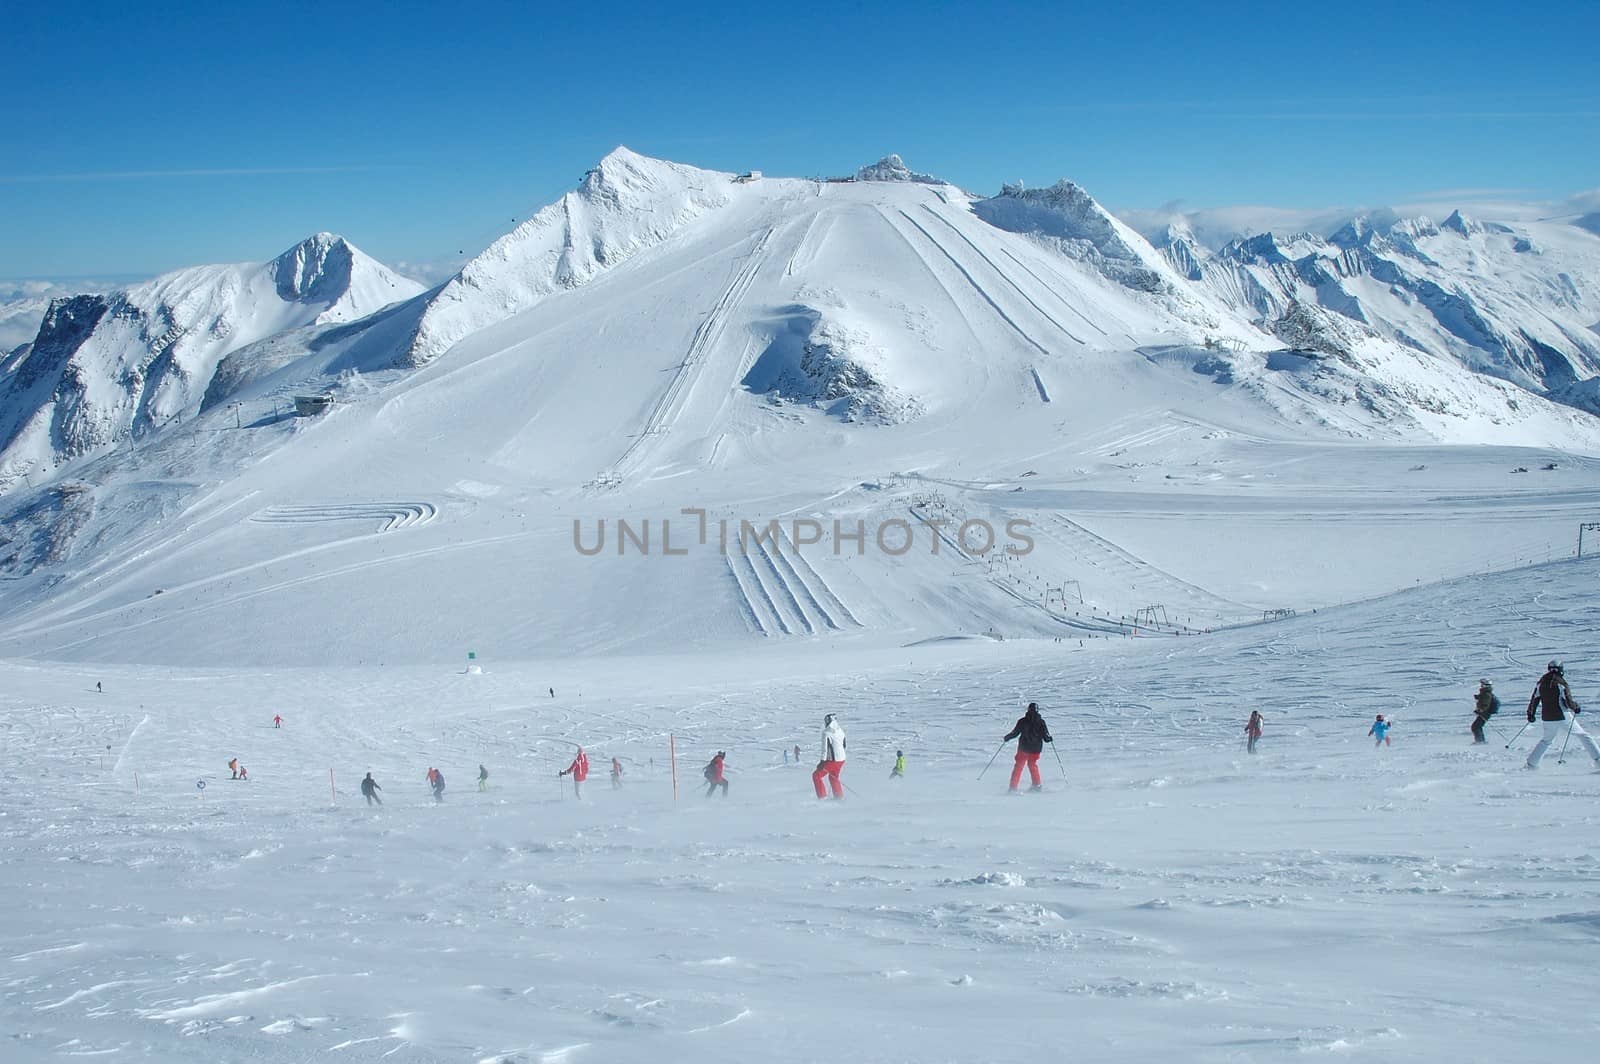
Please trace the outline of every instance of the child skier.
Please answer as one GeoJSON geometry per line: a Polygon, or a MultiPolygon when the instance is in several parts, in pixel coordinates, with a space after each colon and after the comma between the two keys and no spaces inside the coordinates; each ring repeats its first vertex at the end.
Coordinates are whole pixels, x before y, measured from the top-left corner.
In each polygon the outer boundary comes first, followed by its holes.
{"type": "Polygon", "coordinates": [[[381,788],[374,779],[370,770],[362,781],[360,786],[361,792],[366,799],[369,806],[375,803],[380,806],[383,804],[376,794],[381,788]]]}
{"type": "Polygon", "coordinates": [[[283,718],[279,715],[275,715],[273,720],[274,729],[281,728],[283,718]]]}
{"type": "Polygon", "coordinates": [[[1474,718],[1470,728],[1475,744],[1487,743],[1484,733],[1485,726],[1491,717],[1499,711],[1500,705],[1498,698],[1493,693],[1491,680],[1481,679],[1480,687],[1475,697],[1474,718]]]}
{"type": "Polygon", "coordinates": [[[558,776],[572,775],[574,780],[575,795],[581,800],[581,784],[587,777],[589,769],[589,762],[586,754],[580,746],[577,754],[568,768],[559,772],[558,776]]]}
{"type": "Polygon", "coordinates": [[[1387,733],[1392,726],[1392,722],[1386,721],[1383,714],[1377,714],[1375,721],[1369,731],[1369,736],[1375,737],[1375,748],[1379,746],[1392,745],[1387,733]]]}
{"type": "Polygon", "coordinates": [[[1259,711],[1252,710],[1250,717],[1244,729],[1248,738],[1247,745],[1247,751],[1251,754],[1255,753],[1257,743],[1262,734],[1263,719],[1259,711]]]}
{"type": "Polygon", "coordinates": [[[1024,767],[1028,770],[1031,780],[1030,792],[1042,791],[1041,773],[1037,767],[1043,744],[1053,742],[1046,723],[1042,717],[1036,703],[1029,702],[1023,717],[1019,718],[1013,728],[1004,738],[1003,742],[1018,738],[1018,746],[1008,792],[1017,794],[1024,767]]]}
{"type": "Polygon", "coordinates": [[[904,778],[905,774],[905,760],[903,750],[897,750],[897,757],[891,772],[890,779],[904,778]]]}
{"type": "Polygon", "coordinates": [[[705,768],[703,774],[708,784],[705,797],[709,798],[720,786],[724,798],[728,796],[729,785],[724,772],[725,751],[718,751],[705,768]]]}

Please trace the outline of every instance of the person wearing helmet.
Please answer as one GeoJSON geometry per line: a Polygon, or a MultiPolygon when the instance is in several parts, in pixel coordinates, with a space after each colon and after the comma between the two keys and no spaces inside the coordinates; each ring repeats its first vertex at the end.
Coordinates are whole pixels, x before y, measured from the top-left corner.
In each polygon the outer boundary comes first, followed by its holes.
{"type": "Polygon", "coordinates": [[[1475,700],[1474,719],[1470,728],[1475,744],[1487,743],[1484,733],[1484,729],[1490,718],[1500,710],[1500,704],[1493,691],[1491,681],[1485,678],[1481,680],[1475,700]]]}
{"type": "Polygon", "coordinates": [[[824,785],[825,778],[835,800],[845,797],[840,776],[846,757],[846,740],[844,730],[833,713],[825,714],[821,748],[821,757],[812,777],[816,794],[819,799],[828,798],[828,793],[824,785]]]}
{"type": "Polygon", "coordinates": [[[1539,680],[1528,704],[1527,719],[1530,724],[1534,723],[1536,711],[1543,724],[1543,736],[1530,753],[1526,763],[1527,769],[1537,769],[1549,746],[1566,730],[1569,739],[1575,735],[1584,746],[1598,768],[1600,768],[1600,747],[1575,719],[1581,710],[1577,702],[1573,699],[1560,661],[1551,660],[1545,673],[1539,680]],[[1565,711],[1571,709],[1572,719],[1565,729],[1567,719],[1565,711]]]}
{"type": "Polygon", "coordinates": [[[904,778],[905,774],[905,759],[903,750],[897,750],[896,760],[892,769],[890,779],[904,778]]]}
{"type": "Polygon", "coordinates": [[[1027,706],[1024,716],[1018,719],[1013,728],[1004,738],[1003,742],[1019,739],[1009,786],[1009,793],[1017,793],[1024,768],[1029,772],[1031,781],[1030,792],[1042,791],[1042,778],[1037,765],[1044,743],[1052,743],[1053,739],[1036,703],[1030,702],[1027,706]]]}

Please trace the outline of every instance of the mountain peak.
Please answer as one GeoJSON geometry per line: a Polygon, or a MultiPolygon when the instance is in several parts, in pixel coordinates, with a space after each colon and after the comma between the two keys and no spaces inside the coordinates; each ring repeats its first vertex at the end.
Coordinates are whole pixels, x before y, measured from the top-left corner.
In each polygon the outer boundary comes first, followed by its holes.
{"type": "Polygon", "coordinates": [[[1441,228],[1450,230],[1462,236],[1468,236],[1474,233],[1480,233],[1484,231],[1481,223],[1464,215],[1460,210],[1456,209],[1441,224],[1441,228]]]}
{"type": "Polygon", "coordinates": [[[1054,246],[1064,254],[1086,262],[1121,285],[1146,292],[1162,291],[1167,286],[1157,265],[1165,263],[1147,242],[1114,218],[1084,188],[1064,178],[1045,189],[1027,189],[1019,183],[1005,185],[998,196],[972,204],[975,213],[996,228],[1026,234],[1054,246]]]}
{"type": "Polygon", "coordinates": [[[343,237],[327,232],[319,232],[307,238],[273,260],[271,268],[278,296],[287,302],[334,302],[349,289],[356,262],[356,251],[343,237]]]}
{"type": "Polygon", "coordinates": [[[899,155],[890,153],[871,165],[862,167],[856,172],[855,180],[866,182],[874,181],[887,182],[909,182],[929,184],[947,184],[943,180],[930,174],[921,173],[910,170],[899,155]]]}
{"type": "Polygon", "coordinates": [[[619,145],[586,174],[576,191],[545,207],[477,255],[430,298],[401,362],[419,366],[443,353],[466,335],[518,312],[559,291],[580,287],[602,272],[667,239],[698,218],[727,204],[732,175],[644,156],[619,145]]]}

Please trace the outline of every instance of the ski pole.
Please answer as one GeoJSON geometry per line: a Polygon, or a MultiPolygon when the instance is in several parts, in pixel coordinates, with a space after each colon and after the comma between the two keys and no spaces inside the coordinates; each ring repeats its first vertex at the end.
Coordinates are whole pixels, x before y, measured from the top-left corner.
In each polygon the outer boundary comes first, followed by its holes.
{"type": "Polygon", "coordinates": [[[1574,713],[1565,739],[1564,740],[1562,749],[1558,757],[1558,764],[1564,764],[1564,756],[1574,728],[1576,723],[1576,714],[1574,713]]]}
{"type": "Polygon", "coordinates": [[[1058,761],[1058,765],[1062,771],[1064,780],[1070,780],[1066,772],[1065,773],[1064,763],[1061,758],[1059,752],[1055,747],[1053,742],[1051,742],[1051,748],[1058,761]]]}
{"type": "Polygon", "coordinates": [[[1000,751],[1004,749],[1005,741],[1003,741],[998,748],[978,778],[978,781],[980,781],[992,765],[997,758],[1000,751]]]}
{"type": "Polygon", "coordinates": [[[1513,736],[1512,740],[1505,744],[1507,750],[1509,749],[1531,725],[1531,721],[1526,724],[1513,736]]]}

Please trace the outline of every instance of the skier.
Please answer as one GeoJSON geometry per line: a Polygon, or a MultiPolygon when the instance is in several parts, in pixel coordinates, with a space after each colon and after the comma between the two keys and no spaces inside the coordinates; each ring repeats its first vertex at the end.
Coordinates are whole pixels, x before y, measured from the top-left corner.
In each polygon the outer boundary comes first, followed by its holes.
{"type": "Polygon", "coordinates": [[[1582,709],[1572,697],[1560,661],[1551,661],[1531,696],[1526,716],[1531,725],[1537,709],[1543,722],[1544,735],[1532,750],[1526,763],[1527,768],[1536,769],[1550,745],[1562,732],[1562,722],[1566,720],[1564,709],[1571,709],[1573,718],[1567,729],[1569,742],[1571,736],[1576,735],[1600,769],[1600,747],[1575,719],[1582,709]]]}
{"type": "Polygon", "coordinates": [[[102,684],[99,680],[96,684],[96,689],[98,693],[103,693],[103,689],[102,684]]]}
{"type": "Polygon", "coordinates": [[[703,774],[708,783],[705,797],[709,798],[720,785],[724,799],[728,796],[729,784],[724,773],[724,767],[725,751],[719,751],[704,769],[703,774]]]}
{"type": "Polygon", "coordinates": [[[1255,753],[1256,746],[1262,734],[1263,719],[1259,711],[1252,710],[1250,717],[1244,729],[1248,737],[1247,750],[1251,754],[1255,753]]]}
{"type": "Polygon", "coordinates": [[[442,772],[431,766],[427,775],[427,779],[431,787],[435,802],[442,802],[442,798],[445,788],[445,782],[442,772]]]}
{"type": "Polygon", "coordinates": [[[555,698],[553,687],[549,688],[549,697],[553,699],[555,698]]]}
{"type": "Polygon", "coordinates": [[[1386,721],[1383,714],[1377,714],[1375,721],[1369,731],[1369,736],[1375,737],[1375,747],[1387,745],[1392,745],[1387,734],[1392,725],[1391,721],[1386,721]]]}
{"type": "Polygon", "coordinates": [[[614,756],[612,759],[611,770],[611,782],[613,790],[622,788],[622,778],[623,770],[618,758],[614,756]]]}
{"type": "Polygon", "coordinates": [[[238,767],[238,779],[242,781],[247,781],[248,779],[247,769],[241,762],[238,767]]]}
{"type": "Polygon", "coordinates": [[[235,780],[239,778],[239,766],[237,758],[231,758],[228,763],[231,773],[230,778],[235,780]]]}
{"type": "Polygon", "coordinates": [[[1475,744],[1487,743],[1484,733],[1485,726],[1491,717],[1499,711],[1500,705],[1498,698],[1493,693],[1491,680],[1482,679],[1475,700],[1474,718],[1470,728],[1475,744]]]}
{"type": "Polygon", "coordinates": [[[840,775],[846,759],[846,737],[842,727],[833,713],[825,714],[821,748],[821,758],[812,776],[816,794],[819,799],[829,797],[823,782],[827,778],[834,799],[838,800],[844,797],[843,787],[840,775]]]}
{"type": "Polygon", "coordinates": [[[789,750],[786,747],[783,751],[784,764],[787,765],[789,764],[790,760],[789,750]]]}
{"type": "Polygon", "coordinates": [[[586,754],[580,746],[578,752],[568,768],[559,772],[558,776],[572,775],[574,780],[575,795],[581,800],[581,784],[587,777],[589,769],[589,762],[586,754]]]}
{"type": "Polygon", "coordinates": [[[897,757],[891,772],[890,779],[904,778],[905,774],[905,760],[903,750],[897,750],[897,757]]]}
{"type": "Polygon", "coordinates": [[[275,715],[273,719],[274,728],[281,728],[282,720],[281,715],[275,715]]]}
{"type": "Polygon", "coordinates": [[[1020,780],[1025,767],[1030,774],[1031,782],[1030,792],[1042,791],[1042,779],[1037,765],[1044,743],[1054,741],[1036,703],[1029,702],[1023,717],[1019,718],[1012,730],[1005,736],[1003,742],[1018,738],[1018,747],[1010,780],[1009,793],[1018,793],[1020,780]]]}
{"type": "Polygon", "coordinates": [[[797,766],[801,763],[802,751],[800,745],[796,744],[793,749],[794,761],[797,766]]]}
{"type": "Polygon", "coordinates": [[[481,793],[487,790],[487,781],[489,775],[485,766],[480,762],[478,778],[478,789],[481,793]]]}
{"type": "Polygon", "coordinates": [[[374,779],[370,770],[362,781],[360,786],[361,792],[366,799],[369,806],[375,803],[380,806],[384,803],[376,794],[381,788],[374,779]]]}

